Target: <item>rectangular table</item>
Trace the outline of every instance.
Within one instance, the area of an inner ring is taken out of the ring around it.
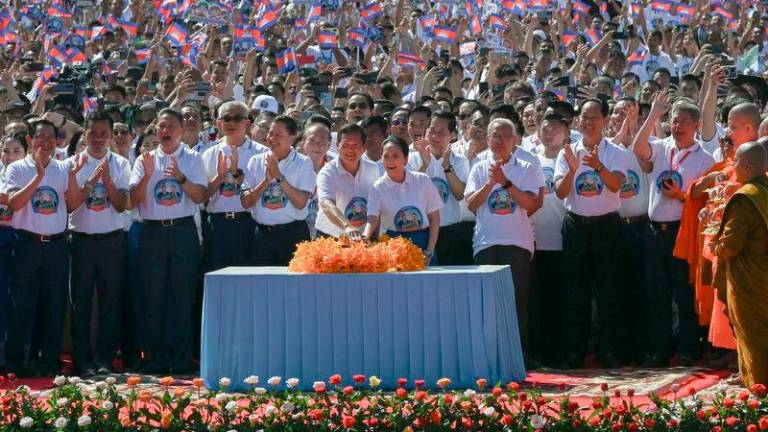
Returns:
[[[473,387],[477,377],[487,378],[489,383],[524,380],[525,372],[520,342],[511,272],[507,266],[469,266],[465,267],[431,267],[422,272],[366,274],[292,274],[283,267],[233,267],[206,274],[202,324],[201,373],[207,386],[217,389],[219,377],[231,377],[233,391],[246,389],[243,379],[251,374],[259,376],[263,385],[270,376],[301,379],[301,388],[310,389],[314,381],[339,373],[347,384],[354,374],[376,375],[383,380],[381,388],[395,388],[397,378],[424,379],[433,389],[438,378],[449,377],[455,388]]]

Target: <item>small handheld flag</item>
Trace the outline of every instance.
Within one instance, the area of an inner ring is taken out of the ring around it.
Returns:
[[[332,31],[320,31],[318,35],[318,42],[321,49],[333,49],[338,48],[337,34]]]
[[[280,74],[286,74],[297,70],[298,66],[296,56],[294,49],[287,49],[277,54],[276,59],[278,70]]]
[[[457,32],[456,30],[446,26],[435,26],[432,31],[434,39],[440,41],[451,43],[455,42],[457,38]]]
[[[169,41],[172,45],[177,46],[181,46],[187,44],[187,33],[183,26],[175,22],[173,22],[168,28],[165,34],[165,39]]]

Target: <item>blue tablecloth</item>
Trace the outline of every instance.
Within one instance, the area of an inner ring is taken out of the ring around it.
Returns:
[[[339,373],[348,384],[354,374],[376,375],[383,380],[382,388],[395,388],[397,378],[424,379],[431,388],[440,377],[449,377],[455,387],[473,387],[476,378],[485,377],[491,383],[524,380],[525,372],[520,342],[511,272],[507,266],[472,266],[468,267],[432,267],[422,272],[371,274],[291,274],[283,267],[233,267],[206,274],[202,324],[201,373],[208,387],[217,388],[219,377],[231,377],[233,390],[249,388],[242,381],[249,375],[258,375],[263,385],[270,376],[298,377],[304,389],[311,388],[313,382]]]

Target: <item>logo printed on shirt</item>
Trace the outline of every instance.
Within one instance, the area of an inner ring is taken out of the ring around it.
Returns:
[[[0,206],[0,222],[9,222],[12,220],[13,212],[10,208],[11,207],[4,206]]]
[[[362,227],[366,223],[367,213],[367,202],[366,198],[356,197],[349,201],[344,211],[344,215],[345,217],[353,227],[358,228]]]
[[[109,203],[106,188],[102,183],[97,183],[94,187],[86,199],[86,208],[91,211],[97,212],[101,212],[109,207]]]
[[[554,176],[554,172],[553,168],[549,167],[543,167],[544,184],[545,184],[547,194],[551,194],[554,190],[555,186]]]
[[[516,207],[516,203],[512,201],[507,190],[500,187],[491,192],[487,202],[489,209],[492,214],[501,216],[514,214]]]
[[[658,62],[654,60],[648,60],[648,61],[645,66],[648,76],[652,76],[653,74],[660,66]]]
[[[435,177],[431,179],[439,194],[444,204],[448,202],[449,196],[449,186],[446,180],[441,178]]]
[[[627,175],[620,189],[620,199],[630,199],[638,195],[639,191],[640,183],[639,175],[632,170],[627,170]]]
[[[229,198],[233,197],[240,193],[240,187],[235,181],[231,173],[227,173],[225,180],[220,183],[219,188],[219,194],[224,197]]]
[[[659,174],[656,181],[657,189],[657,193],[660,193],[663,188],[664,182],[671,180],[676,187],[682,189],[683,185],[683,179],[680,173],[676,171],[672,170],[665,170]]]
[[[422,228],[424,221],[421,211],[416,206],[407,206],[400,209],[394,216],[394,225],[398,231],[416,231]]]
[[[287,197],[283,191],[280,182],[271,182],[262,196],[262,207],[272,210],[278,210],[286,207],[287,203]]]
[[[594,170],[587,170],[578,175],[575,181],[575,187],[577,195],[587,197],[593,197],[601,194],[604,186],[601,178]]]
[[[32,206],[33,212],[42,215],[51,215],[57,212],[59,205],[59,197],[57,192],[52,188],[47,186],[43,186],[36,189],[30,201]]]
[[[183,191],[181,186],[175,178],[163,178],[155,184],[154,191],[154,195],[156,203],[162,206],[169,207],[180,203],[183,196]]]
[[[317,218],[317,214],[319,210],[319,203],[316,194],[313,194],[307,205],[308,211],[308,215],[306,219],[307,223],[312,227],[314,227]]]

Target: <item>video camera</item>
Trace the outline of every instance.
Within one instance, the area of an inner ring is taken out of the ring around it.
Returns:
[[[50,102],[52,106],[61,104],[68,106],[80,106],[85,95],[92,96],[93,89],[88,88],[92,74],[92,69],[88,66],[71,66],[67,65],[62,68],[57,77],[50,79],[55,84],[53,89],[54,97]]]

